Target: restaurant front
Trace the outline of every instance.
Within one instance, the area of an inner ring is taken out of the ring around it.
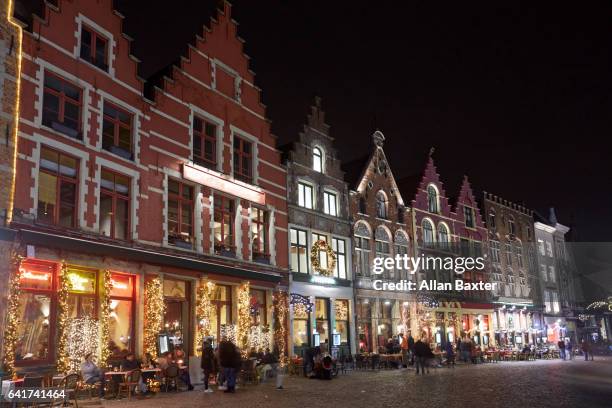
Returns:
[[[542,335],[543,331],[541,325],[539,315],[534,309],[531,301],[522,303],[501,301],[494,303],[496,307],[493,316],[493,326],[496,343],[501,347],[521,348],[530,344],[536,345],[542,342]]]

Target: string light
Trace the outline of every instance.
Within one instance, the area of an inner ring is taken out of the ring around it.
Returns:
[[[335,303],[336,320],[348,320],[348,310],[347,303],[344,301],[340,300],[336,300]]]
[[[287,292],[280,289],[280,288],[273,294],[274,322],[274,339],[279,355],[279,366],[282,368],[286,367],[287,363],[287,342],[286,344],[288,311],[289,307],[288,296]]]
[[[250,328],[249,346],[249,350],[253,349],[258,352],[261,352],[271,348],[272,340],[271,335],[268,326],[257,325]]]
[[[62,261],[59,277],[58,302],[57,335],[58,340],[57,349],[57,371],[60,373],[67,374],[70,367],[69,363],[68,346],[68,302],[67,304],[68,293],[71,288],[70,280],[68,277],[68,267],[65,261]]]
[[[236,338],[237,338],[236,334],[237,330],[236,329],[236,325],[232,324],[223,324],[225,325],[221,325],[220,332],[221,338],[223,339],[224,338],[233,343],[236,344]]]
[[[243,357],[247,357],[248,351],[250,328],[250,283],[247,281],[241,284],[238,290],[238,304],[237,335],[237,345],[240,349]]]
[[[3,362],[4,370],[9,377],[15,374],[14,368],[15,360],[15,350],[18,338],[17,330],[20,325],[20,319],[19,315],[21,291],[20,286],[21,279],[23,272],[21,265],[23,261],[23,257],[17,254],[15,250],[12,257],[13,271],[9,280],[9,290],[7,302],[7,320],[4,335],[4,355]]]
[[[112,289],[114,286],[114,282],[112,279],[110,270],[106,269],[104,272],[104,287],[101,301],[100,326],[100,366],[104,367],[108,366],[109,360],[111,353],[109,348],[110,336],[110,322],[112,310],[111,305],[111,300],[110,298]]]
[[[145,288],[144,323],[144,338],[143,340],[145,353],[150,353],[155,358],[157,358],[157,349],[156,344],[158,335],[161,331],[163,326],[163,317],[166,309],[163,294],[163,289],[162,280],[158,277],[156,277],[146,283]]]
[[[205,338],[211,335],[211,317],[213,313],[212,304],[211,300],[216,286],[213,282],[208,281],[198,287],[197,296],[196,314],[198,321],[198,329],[196,333],[195,348],[197,350],[202,347],[203,341]]]
[[[314,271],[318,272],[321,276],[332,276],[336,266],[336,254],[328,243],[324,240],[317,240],[311,248],[311,254],[310,258],[312,266]],[[320,264],[320,254],[322,250],[326,252],[328,264],[328,268],[322,268]]]
[[[306,313],[311,313],[313,308],[313,304],[310,300],[310,298],[296,293],[291,293],[290,298],[290,304],[294,309],[295,312],[298,307],[301,312],[304,308]]]
[[[98,321],[90,317],[69,319],[68,327],[70,335],[67,342],[67,349],[69,365],[68,372],[79,372],[80,365],[86,355],[90,353],[96,354],[99,347],[99,333],[100,325]]]

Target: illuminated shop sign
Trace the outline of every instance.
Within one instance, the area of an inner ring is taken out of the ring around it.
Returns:
[[[335,278],[330,277],[318,276],[312,276],[311,279],[311,283],[327,285],[334,285],[337,283],[336,282]]]
[[[183,164],[183,176],[184,178],[229,194],[261,205],[265,205],[265,194],[260,188],[241,183],[231,180],[225,179],[222,175],[218,175],[214,172],[207,169],[202,169],[191,166],[187,164]]]

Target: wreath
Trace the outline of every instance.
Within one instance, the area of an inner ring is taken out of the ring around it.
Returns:
[[[336,254],[326,241],[322,240],[317,240],[313,245],[311,249],[311,263],[313,267],[314,271],[318,272],[321,276],[332,276],[335,269],[336,263]],[[328,268],[322,268],[320,264],[319,255],[322,250],[326,251],[328,262]]]

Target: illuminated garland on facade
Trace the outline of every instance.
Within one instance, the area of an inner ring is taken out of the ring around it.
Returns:
[[[274,340],[278,351],[279,363],[280,367],[283,368],[287,366],[287,345],[286,341],[287,333],[287,324],[289,304],[287,292],[278,289],[273,295],[274,321]]]
[[[57,346],[57,371],[60,373],[67,374],[70,368],[68,349],[68,305],[67,303],[68,293],[71,288],[70,281],[68,277],[68,268],[66,262],[62,260],[59,278],[58,303],[57,332],[58,343]]]
[[[91,353],[96,354],[100,345],[99,343],[99,335],[100,325],[98,321],[90,317],[83,317],[81,318],[69,319],[68,328],[69,335],[67,341],[67,350],[69,365],[68,371],[73,372],[78,372],[81,364],[86,354]]]
[[[326,241],[322,240],[317,240],[313,245],[311,249],[311,263],[314,271],[318,273],[323,276],[332,276],[334,272],[336,265],[336,255],[332,248]],[[328,268],[321,268],[319,257],[322,250],[326,251],[328,262]]]
[[[211,335],[211,317],[213,312],[211,300],[216,286],[213,282],[208,281],[198,287],[197,296],[196,314],[198,322],[198,329],[196,333],[195,345],[195,349],[198,350],[202,347],[203,341],[205,338]]]
[[[157,356],[157,335],[161,332],[163,325],[163,319],[165,312],[165,306],[162,281],[158,276],[146,283],[145,288],[144,323],[144,353],[150,353],[155,359]]]
[[[248,281],[240,286],[238,290],[238,304],[237,335],[237,345],[240,349],[244,358],[248,355],[249,338],[250,330],[250,285]]]
[[[607,307],[608,311],[612,312],[612,296],[610,296],[604,301],[597,301],[592,303],[588,305],[586,309],[589,310],[598,309]]]
[[[104,287],[101,301],[100,322],[99,321],[100,329],[100,345],[99,366],[104,367],[108,365],[111,352],[109,348],[110,336],[110,325],[111,303],[110,296],[113,287],[110,270],[106,269],[104,272]]]
[[[224,338],[233,343],[236,344],[236,325],[232,324],[224,324],[226,325],[221,325],[220,332],[220,336],[223,341]]]
[[[24,258],[14,252],[12,259],[12,263],[14,266],[9,282],[9,289],[7,307],[7,322],[4,333],[4,355],[3,364],[5,373],[10,376],[14,375],[15,351],[18,338],[17,331],[20,324],[19,314],[20,302],[20,282],[23,271],[21,265]]]

